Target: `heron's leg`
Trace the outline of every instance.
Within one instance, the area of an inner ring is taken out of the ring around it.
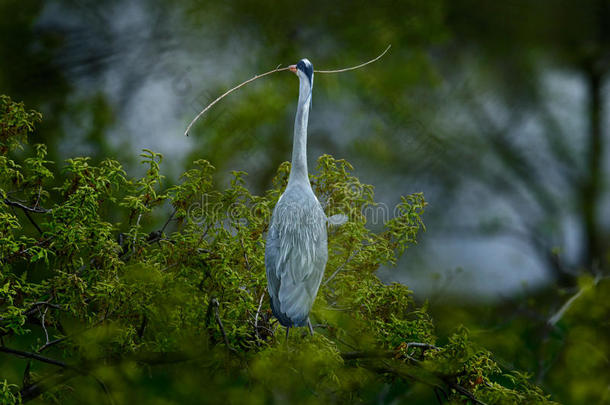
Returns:
[[[288,325],[286,328],[286,343],[288,340],[290,327]]]
[[[308,321],[307,322],[311,336],[315,335],[314,334],[314,332],[313,327],[309,318],[308,317]]]

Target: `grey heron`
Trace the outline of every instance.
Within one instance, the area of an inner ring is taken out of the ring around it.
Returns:
[[[266,242],[265,261],[267,280],[272,312],[282,325],[287,328],[286,333],[287,338],[290,327],[307,326],[313,336],[313,328],[309,319],[309,314],[317,294],[323,275],[328,256],[327,247],[327,218],[321,205],[313,191],[308,177],[307,154],[307,130],[309,114],[311,106],[314,72],[313,67],[309,60],[303,59],[288,68],[299,77],[299,94],[295,121],[291,168],[287,186],[273,210]]]

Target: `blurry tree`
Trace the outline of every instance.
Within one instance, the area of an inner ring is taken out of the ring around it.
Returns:
[[[0,5],[0,87],[3,91],[37,108],[48,117],[41,124],[37,137],[47,145],[49,155],[52,159],[63,158],[70,154],[68,150],[86,152],[96,162],[110,154],[127,159],[132,157],[108,143],[108,133],[115,121],[116,110],[121,107],[109,100],[101,83],[103,75],[112,61],[121,57],[109,38],[109,19],[100,8],[93,7],[84,0],[49,1],[27,0],[22,1],[4,0]],[[60,14],[64,19],[60,25],[53,17]],[[111,2],[105,2],[107,8]]]
[[[440,133],[453,158],[448,161],[457,181],[477,183],[488,196],[497,195],[513,211],[480,229],[489,235],[495,232],[509,234],[530,246],[530,251],[539,255],[552,278],[565,285],[573,285],[580,272],[608,273],[608,224],[603,215],[608,212],[603,206],[608,200],[607,165],[603,164],[608,155],[604,90],[610,62],[610,4],[607,0],[547,2],[532,3],[517,1],[490,4],[467,0],[451,3],[446,20],[454,35],[444,51],[446,81],[452,83],[448,94],[457,113],[452,121],[450,115],[441,117]],[[562,98],[562,81],[574,80],[575,84]]]

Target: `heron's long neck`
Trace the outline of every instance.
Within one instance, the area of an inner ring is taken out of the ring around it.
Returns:
[[[302,80],[300,86],[298,105],[295,120],[293,147],[291,170],[289,178],[289,184],[296,181],[305,181],[309,185],[307,161],[307,129],[311,98],[312,92],[309,84]]]

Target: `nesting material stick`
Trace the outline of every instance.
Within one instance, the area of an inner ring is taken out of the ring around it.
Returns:
[[[385,55],[389,50],[391,47],[391,45],[387,45],[389,46],[379,55],[375,58],[359,65],[351,67],[335,70],[314,70],[315,73],[329,74],[332,73],[339,73],[358,69],[375,62]]]
[[[257,79],[268,75],[274,73],[281,71],[287,70],[290,68],[288,67],[281,68],[277,68],[259,75],[256,75],[248,80],[243,82],[237,86],[230,89],[216,99],[202,110],[191,122],[188,126],[185,132],[185,135],[188,136],[190,130],[194,123],[207,111],[220,100],[234,91],[251,82]]]
[[[230,89],[214,100],[199,113],[189,124],[184,134],[188,136],[191,128],[194,124],[202,115],[223,98],[241,87],[258,79],[276,72],[285,71],[290,69],[290,66],[281,68],[279,66],[275,69],[261,74],[256,75],[253,77]],[[385,55],[390,50],[391,44],[379,55],[373,59],[356,66],[335,70],[314,70],[315,73],[327,74],[344,72],[358,69],[375,62]]]

